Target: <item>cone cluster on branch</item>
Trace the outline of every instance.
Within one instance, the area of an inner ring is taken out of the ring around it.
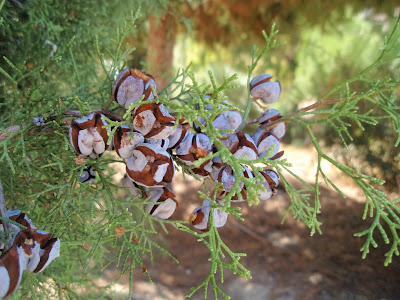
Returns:
[[[225,164],[219,156],[207,159],[200,165],[196,164],[197,160],[206,158],[217,152],[218,148],[202,130],[210,124],[221,133],[221,142],[237,159],[254,160],[266,156],[271,160],[279,159],[284,153],[280,149],[280,141],[286,133],[286,122],[279,123],[270,130],[264,128],[281,117],[280,112],[274,109],[267,109],[258,120],[259,127],[256,133],[251,135],[237,131],[243,120],[241,113],[234,110],[223,111],[212,120],[199,119],[191,125],[183,116],[179,121],[163,104],[148,101],[157,98],[156,84],[152,76],[136,69],[124,69],[117,76],[112,88],[112,99],[127,109],[132,104],[138,105],[132,110],[132,124],[119,126],[115,131],[110,145],[106,145],[111,131],[104,128],[107,124],[104,114],[93,112],[88,115],[73,121],[70,128],[70,141],[77,154],[97,159],[107,150],[115,150],[120,157],[126,160],[126,174],[121,183],[123,187],[128,187],[133,195],[141,194],[149,198],[152,203],[147,206],[147,213],[161,219],[169,219],[178,207],[174,193],[165,186],[173,182],[176,160],[188,167],[192,173],[199,177],[210,177],[223,189],[217,191],[217,204],[223,207],[223,197],[231,191],[236,182],[236,175],[232,166]],[[278,100],[280,92],[280,82],[271,82],[271,74],[260,74],[251,81],[249,88],[254,101],[259,100],[269,104]],[[214,211],[213,220],[217,227],[224,226],[228,215],[219,208],[212,208],[212,203],[206,199],[201,207],[195,209],[189,219],[193,226],[200,230],[207,230],[210,211]],[[269,167],[259,173],[266,179],[256,183],[264,187],[258,196],[262,200],[267,200],[275,193],[279,180],[278,174]],[[81,182],[92,182],[94,172],[89,165],[80,175]],[[247,199],[246,184],[240,181],[241,195],[233,195],[232,201],[243,201]],[[256,177],[250,167],[243,164],[240,168],[243,176],[248,179]],[[206,105],[204,109],[212,114],[212,105]],[[210,98],[211,94],[203,97]]]

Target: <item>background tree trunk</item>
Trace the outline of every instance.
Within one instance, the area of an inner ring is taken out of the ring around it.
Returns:
[[[175,21],[171,13],[168,11],[163,17],[152,15],[149,20],[150,24],[148,40],[147,59],[147,72],[153,75],[156,81],[158,90],[164,89],[167,84],[169,79],[172,74],[173,50],[175,42]]]

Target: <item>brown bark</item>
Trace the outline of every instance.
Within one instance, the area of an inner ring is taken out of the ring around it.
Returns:
[[[147,60],[148,64],[146,72],[150,73],[155,79],[157,86],[157,90],[161,90],[165,88],[172,73],[173,51],[175,40],[175,22],[174,18],[170,12],[168,12],[163,16],[150,16],[149,20],[150,24],[148,39]]]

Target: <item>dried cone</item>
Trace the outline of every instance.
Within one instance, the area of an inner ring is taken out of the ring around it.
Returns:
[[[150,100],[154,98],[153,92],[156,88],[156,84],[152,76],[136,69],[123,69],[118,75],[113,85],[112,90],[112,98],[127,109],[128,109],[130,104],[136,104],[144,94],[144,100]]]
[[[121,179],[120,183],[122,187],[130,188],[129,189],[130,193],[134,196],[137,196],[141,194],[141,191],[138,185],[131,180],[127,174],[126,173],[122,179]]]
[[[14,293],[18,287],[22,276],[22,272],[21,267],[19,263],[19,253],[17,247],[13,246],[6,251],[0,258],[0,299],[5,298]]]
[[[134,110],[133,117],[133,125],[136,130],[140,133],[147,139],[165,139],[169,137],[174,131],[175,118],[171,116],[163,104],[150,103],[146,103],[141,105]]]
[[[166,187],[160,188],[154,188],[150,189],[149,193],[150,197],[150,201],[156,203],[147,205],[146,211],[153,216],[160,219],[165,220],[170,218],[176,210],[178,205],[175,199],[175,194]],[[160,202],[164,202],[160,204],[156,204]]]
[[[272,82],[270,81],[273,76],[269,74],[262,73],[253,78],[250,83],[250,91],[251,95],[255,100],[260,99],[263,103],[268,104],[274,103],[279,99],[281,88],[279,81]]]
[[[258,120],[258,123],[262,126],[268,125],[268,124],[277,120],[280,118],[281,118],[281,112],[275,109],[267,109]]]
[[[223,131],[228,131],[235,130],[239,127],[242,122],[242,115],[238,111],[232,110],[228,110],[230,111],[225,111],[220,114],[216,116],[212,123],[214,128],[220,130],[222,135],[230,133]],[[193,126],[194,130],[199,133],[201,132],[201,128],[198,124],[194,123]],[[201,117],[199,117],[199,121],[202,125],[206,125],[206,121]],[[209,104],[204,107],[205,110],[211,110],[214,108]],[[206,94],[204,98],[210,98],[211,96],[210,94]],[[221,107],[221,103],[217,107],[219,110]]]
[[[287,124],[286,122],[282,122],[277,124],[272,128],[271,127],[270,132],[276,136],[279,140],[283,140],[282,139],[286,133],[287,129]]]
[[[228,130],[230,131],[235,130],[239,127],[242,122],[242,115],[238,111],[232,110],[228,110],[230,111],[225,111],[217,116],[213,121],[213,127],[222,131],[221,133],[222,135],[226,134],[229,134]],[[223,131],[228,131],[226,132]]]
[[[28,229],[23,229],[18,233],[14,239],[13,244],[18,246],[30,239],[25,236],[31,236],[33,240],[33,247],[37,247],[39,243],[40,249],[38,255],[40,256],[39,259],[35,258],[32,260],[37,261],[38,259],[38,264],[34,263],[31,261],[28,262],[28,269],[32,272],[37,273],[43,271],[48,265],[51,261],[59,256],[60,246],[60,240],[57,238],[50,238],[52,234],[41,230],[37,230],[28,217],[23,213],[18,215],[11,216],[10,219],[17,222],[26,227]]]
[[[212,147],[210,143],[210,139],[206,135],[201,133],[195,134],[189,133],[176,149],[177,156],[188,166],[194,166],[194,162],[199,159],[205,157],[212,152]],[[196,174],[204,177],[209,175],[212,170],[212,161],[211,159],[204,162],[203,164],[196,168],[193,168],[192,171]]]
[[[273,145],[274,147],[273,151],[272,149],[272,154],[267,159],[274,160],[278,159],[283,155],[283,151],[279,152],[280,147],[280,143],[279,138],[269,131],[265,131],[259,130],[253,137],[253,139],[256,143],[259,155],[260,158],[265,157],[268,152]]]
[[[225,197],[233,188],[236,180],[234,171],[230,165],[226,165],[221,167],[218,172],[216,178],[216,184],[218,182],[222,183],[222,190],[218,191],[217,195],[221,198]],[[242,201],[247,199],[247,193],[245,184],[241,180],[239,183],[240,191],[242,199],[240,200],[236,194],[230,199]],[[242,165],[244,167],[244,171],[241,171],[245,178],[253,178],[254,176],[246,166]]]
[[[138,145],[133,152],[133,156],[129,158],[126,164],[126,171],[130,179],[139,185],[151,187],[154,186],[162,186],[164,182],[168,183],[172,182],[175,170],[172,158],[170,157],[169,153],[164,150],[157,144],[141,143],[143,144]]]
[[[176,130],[168,137],[169,143],[168,149],[173,149],[179,146],[180,144],[186,137],[189,133],[190,129],[190,124],[184,121],[187,121],[183,118],[179,119],[179,124],[177,124]]]
[[[129,125],[120,125],[114,135],[113,144],[116,151],[118,155],[122,158],[126,159],[132,156],[133,151],[137,145],[144,142],[144,137],[139,133],[135,131],[131,131]]]
[[[202,207],[197,207],[192,213],[188,221],[197,229],[204,231],[208,231],[209,227],[208,225],[210,212],[211,208],[211,202],[206,199],[203,202]],[[214,224],[217,228],[221,227],[225,225],[227,221],[228,215],[227,213],[219,209],[213,209],[214,215]],[[218,205],[223,205],[223,202],[217,200]]]
[[[258,155],[258,151],[254,141],[253,140],[250,135],[239,132],[222,141],[223,143],[230,151],[235,157],[239,159],[246,156],[246,159],[253,160],[257,159]]]
[[[217,156],[212,158],[212,172],[210,172],[209,176],[214,180],[216,180],[216,177],[219,171],[219,169],[225,164],[223,164],[220,156]]]
[[[109,147],[107,143],[109,137],[107,131],[104,127],[108,123],[100,118],[105,115],[98,113],[92,113],[87,116],[72,121],[69,132],[70,143],[78,154],[80,154],[94,158],[103,154]]]
[[[261,126],[262,127],[268,126],[271,123],[281,118],[281,115],[279,111],[275,109],[267,109],[259,119],[258,122]],[[287,124],[286,122],[283,122],[276,124],[272,129],[268,130],[275,135],[278,139],[282,139],[285,134],[287,130]],[[262,130],[262,128],[258,128],[258,130]]]
[[[93,182],[96,178],[96,173],[92,166],[90,165],[86,165],[82,171],[80,169],[78,172],[79,177],[79,181],[85,184],[89,184]]]
[[[15,292],[19,285],[24,270],[29,270],[30,272],[37,273],[43,271],[53,259],[59,256],[60,242],[58,238],[51,238],[51,233],[39,230],[36,230],[29,218],[25,214],[18,211],[8,212],[10,219],[28,228],[20,229],[14,235],[10,243],[10,248],[1,254],[0,261],[0,298],[4,298]]]
[[[169,147],[169,139],[145,139],[145,142],[151,144],[156,144],[160,146],[163,150],[167,150]]]
[[[272,196],[276,194],[276,187],[278,186],[279,182],[279,176],[274,170],[270,169],[265,169],[259,173],[265,178],[265,181],[257,181],[257,184],[263,185],[265,189],[265,191],[261,191],[258,196],[260,200],[267,200],[271,198]]]

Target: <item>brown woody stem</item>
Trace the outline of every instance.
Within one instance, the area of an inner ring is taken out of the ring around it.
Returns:
[[[286,118],[290,118],[297,114],[302,112],[306,112],[314,109],[318,107],[318,106],[334,104],[339,102],[343,100],[342,98],[340,99],[322,100],[320,100],[310,105],[300,109],[297,111],[290,114],[286,116],[283,117]]]
[[[108,102],[103,109],[105,110],[109,110],[108,109],[113,102],[114,102],[114,98],[112,97],[111,96]]]
[[[328,105],[337,103],[343,100],[342,97],[341,99],[321,100],[318,101],[310,105],[300,109],[294,112],[268,124],[264,130],[268,130],[274,127],[279,123],[283,122],[286,120],[291,118],[296,115],[300,113],[309,111],[323,105]],[[251,120],[247,121],[245,126],[257,123],[259,120],[259,118]]]
[[[4,194],[3,189],[1,182],[0,183],[0,214],[2,218],[7,219],[8,219],[7,213],[7,209],[6,207]],[[2,221],[5,233],[10,231],[9,223],[5,221]]]
[[[4,132],[0,132],[0,142],[5,140],[11,134],[19,131],[24,128],[27,124],[23,124],[22,126],[16,125],[12,125],[5,129],[7,130],[10,134]],[[118,121],[123,121],[124,119],[119,115],[109,112],[106,108],[98,110],[94,110],[93,112],[101,113],[110,118],[111,119]],[[64,112],[63,111],[63,115],[68,116],[78,117],[82,117],[82,113],[80,111],[76,110],[68,110]],[[68,122],[68,118],[64,118],[64,125],[69,126],[70,123],[70,119]],[[58,116],[58,114],[55,114],[48,116],[49,119],[54,118]]]
[[[101,113],[108,117],[109,117],[114,120],[120,121],[124,121],[123,120],[122,116],[109,112],[106,108],[98,110],[94,110],[91,112],[97,113]],[[74,110],[69,110],[62,113],[65,115],[69,115],[78,117],[82,117],[82,115],[80,111]]]

